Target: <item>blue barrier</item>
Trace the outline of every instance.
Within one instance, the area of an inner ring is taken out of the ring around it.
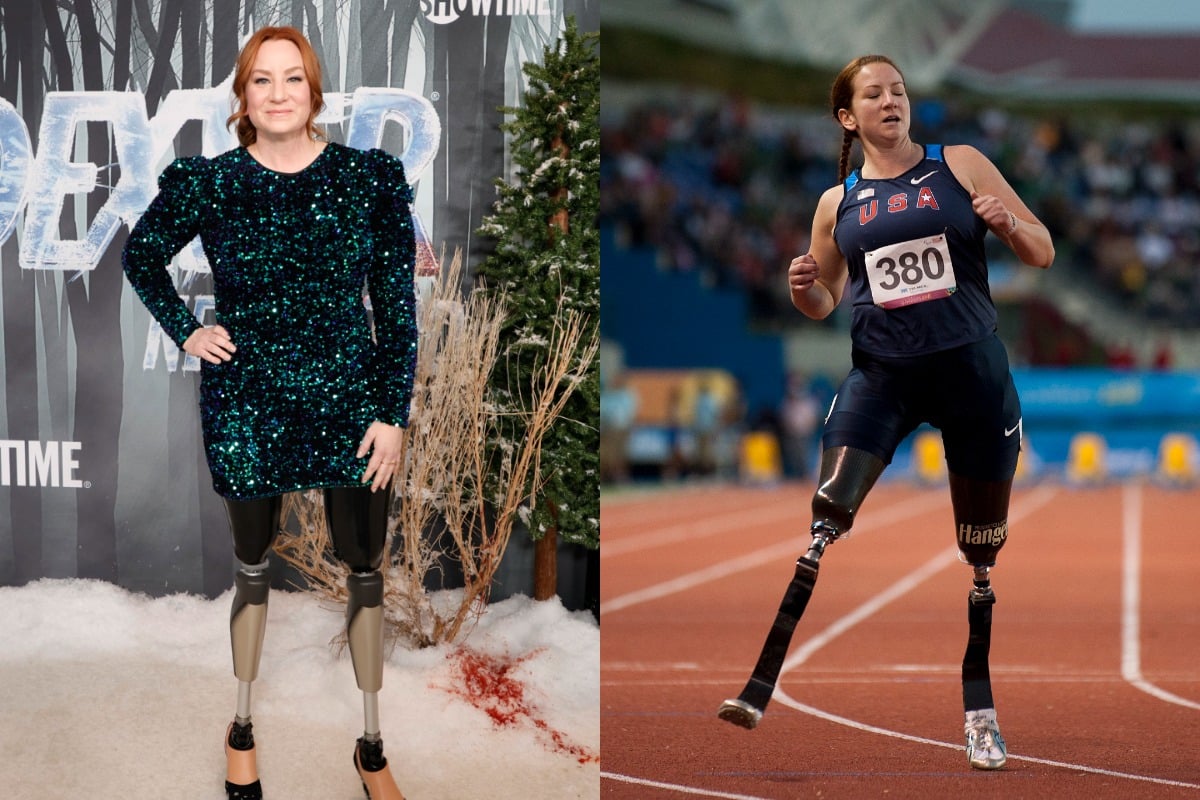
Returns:
[[[1200,413],[1200,373],[1184,372],[1152,372],[1083,368],[1063,369],[1026,368],[1013,370],[1026,420],[1063,423],[1080,422],[1096,425],[1146,427],[1162,422],[1195,424]]]

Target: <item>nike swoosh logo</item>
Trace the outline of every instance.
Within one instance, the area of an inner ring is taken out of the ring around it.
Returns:
[[[911,184],[915,185],[919,184],[927,178],[937,173],[939,170],[934,170],[918,178],[911,179]]]
[[[1006,428],[1004,432],[1005,437],[1011,437],[1012,434],[1018,431],[1021,427],[1021,420],[1019,420],[1017,425],[1010,429]]]

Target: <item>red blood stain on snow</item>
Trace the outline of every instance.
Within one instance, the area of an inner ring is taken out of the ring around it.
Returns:
[[[447,690],[488,714],[496,727],[512,727],[525,724],[534,728],[552,751],[572,756],[582,764],[599,761],[598,755],[579,745],[571,743],[562,732],[554,729],[543,719],[539,717],[526,695],[526,686],[512,674],[520,665],[540,652],[536,651],[517,658],[495,656],[460,648],[448,655],[452,671],[452,684]]]

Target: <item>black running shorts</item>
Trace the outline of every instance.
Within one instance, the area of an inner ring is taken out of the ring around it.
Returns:
[[[994,335],[979,342],[928,355],[903,358],[875,356],[856,350],[852,354],[853,367],[840,387],[825,422],[822,443],[826,449],[843,445],[867,451],[889,464],[899,444],[923,422],[941,430],[949,472],[963,477],[994,482],[1013,478],[1021,444],[1021,409],[1003,343]]]

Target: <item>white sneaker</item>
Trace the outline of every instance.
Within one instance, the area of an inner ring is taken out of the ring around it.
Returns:
[[[991,770],[1003,767],[1007,759],[1005,742],[1000,732],[994,708],[966,711],[965,718],[966,753],[971,768]]]

